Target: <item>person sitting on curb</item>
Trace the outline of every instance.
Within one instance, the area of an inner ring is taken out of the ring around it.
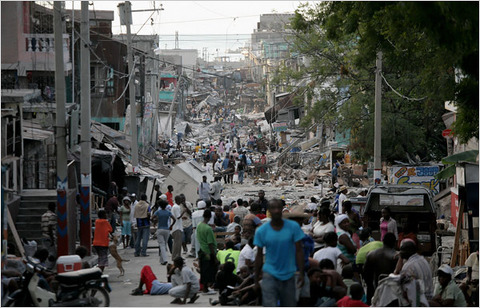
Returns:
[[[168,281],[167,283],[163,283],[158,280],[152,270],[150,266],[146,265],[142,269],[140,275],[140,281],[138,287],[132,291],[131,295],[141,295],[145,294],[156,295],[160,295],[167,294],[172,287],[172,283],[170,283],[171,279],[170,276],[167,276]],[[173,264],[167,264],[167,271],[168,273],[172,267],[173,269]],[[143,285],[147,288],[143,291]]]
[[[200,288],[199,280],[190,268],[186,266],[182,257],[176,257],[174,260],[174,265],[168,272],[171,277],[172,281],[172,288],[168,292],[171,296],[175,298],[170,304],[187,304],[187,298],[190,298],[189,304],[193,304],[199,297],[198,293]]]
[[[445,264],[442,264],[437,271],[438,281],[434,290],[434,297],[429,301],[429,305],[433,307],[466,307],[467,303],[463,293],[453,278],[454,273],[451,267]]]

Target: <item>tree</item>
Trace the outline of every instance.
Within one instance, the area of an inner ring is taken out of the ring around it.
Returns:
[[[444,101],[455,101],[458,107],[458,119],[453,129],[463,142],[473,137],[478,137],[478,2],[338,2],[334,1],[298,7],[291,23],[296,35],[292,43],[293,51],[311,58],[309,66],[297,71],[284,70],[276,79],[293,81],[308,78],[314,81],[317,87],[309,90],[318,98],[314,103],[306,121],[314,120],[337,119],[339,129],[352,131],[352,148],[356,157],[366,161],[373,155],[374,65],[377,51],[383,51],[382,134],[382,159],[391,161],[404,159],[406,154],[417,155],[423,160],[437,160],[444,156],[446,144],[440,134],[444,127],[441,117],[444,111]],[[456,82],[455,78],[460,72],[464,78]]]

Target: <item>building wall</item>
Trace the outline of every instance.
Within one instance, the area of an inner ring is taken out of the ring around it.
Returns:
[[[194,49],[157,49],[155,52],[160,55],[160,58],[165,55],[166,56],[181,56],[182,58],[183,71],[188,77],[193,76],[194,70],[197,66],[198,50]]]
[[[287,25],[290,23],[290,19],[294,17],[294,14],[286,13],[288,14],[264,14],[260,16],[260,22],[259,22],[257,27],[257,31],[272,30],[281,30],[285,29],[285,25]]]
[[[1,26],[2,30],[1,37],[1,60],[2,64],[10,64],[18,61],[18,45],[19,36],[20,32],[23,32],[19,28],[20,22],[22,18],[22,2],[1,1]],[[5,69],[3,65],[1,69]]]
[[[127,74],[128,70],[126,61],[127,53],[126,45],[104,37],[91,35],[91,40],[97,43],[95,50],[95,54],[101,59],[101,63],[92,53],[91,56],[91,75],[96,77],[97,84],[91,78],[91,108],[92,118],[104,123],[118,123],[121,127],[122,125],[126,107],[126,98],[129,94],[128,90],[123,93],[129,78],[121,78],[120,73]],[[108,91],[106,87],[107,83],[105,80],[109,77],[107,74],[110,67],[114,69],[113,76],[113,93]],[[92,89],[95,83],[96,89]],[[96,72],[93,72],[92,68],[94,68]]]

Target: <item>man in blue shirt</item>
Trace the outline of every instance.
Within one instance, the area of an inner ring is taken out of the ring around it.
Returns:
[[[259,289],[259,281],[262,272],[262,302],[263,306],[277,306],[278,302],[282,306],[296,306],[295,291],[296,293],[295,278],[295,274],[298,265],[298,287],[302,287],[304,283],[304,257],[302,245],[302,240],[305,235],[298,224],[294,221],[288,220],[282,218],[282,212],[283,208],[282,203],[279,199],[273,199],[268,204],[268,208],[272,219],[257,229],[254,238],[254,244],[259,248],[255,260],[255,287]],[[266,253],[265,264],[263,264],[263,248],[266,247]]]
[[[228,168],[229,162],[229,156],[227,155],[226,154],[225,158],[222,163],[222,169],[224,173],[225,173],[225,172]],[[226,174],[224,176],[224,181],[226,185],[228,181],[228,175]]]
[[[339,164],[337,163],[335,163],[334,167],[333,167],[331,172],[332,182],[332,187],[338,180],[338,170]]]

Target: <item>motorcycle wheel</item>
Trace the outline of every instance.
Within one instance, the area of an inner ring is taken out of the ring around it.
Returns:
[[[104,288],[95,286],[90,286],[92,287],[88,287],[80,294],[80,298],[91,298],[93,302],[92,306],[101,307],[109,307],[110,303],[110,299],[108,293]]]

